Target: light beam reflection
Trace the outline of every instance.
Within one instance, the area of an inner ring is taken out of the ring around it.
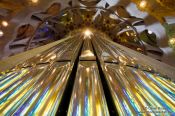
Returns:
[[[133,68],[124,66],[124,69],[122,65],[122,69],[119,65],[108,64],[104,64],[107,69],[106,73],[106,77],[115,105],[120,115],[138,115],[136,114],[144,115],[153,114],[155,115],[164,113],[166,115],[172,115],[175,110],[175,87],[174,83],[170,81],[165,84],[169,83],[169,84],[173,88],[171,88],[163,83],[163,78],[159,76],[143,71]]]
[[[103,116],[109,116],[109,114],[106,102],[103,91],[100,78],[99,79],[99,74],[97,66],[95,62],[91,61],[86,62],[80,61],[80,62],[78,66],[78,70],[76,76],[76,78],[72,95],[70,103],[68,112],[68,116],[76,115],[77,116]],[[75,96],[76,94],[76,98]]]
[[[49,70],[47,65],[36,66],[36,68],[28,68],[22,69],[20,70],[22,71],[6,75],[10,77],[6,79],[5,86],[1,89],[5,90],[1,92],[0,97],[0,114],[3,115],[13,115],[11,114],[18,115],[27,114],[31,115],[38,114],[43,114],[48,115],[55,114],[57,110],[59,104],[62,98],[63,93],[69,76],[71,67],[70,68],[70,63],[55,63]],[[0,78],[2,78],[0,82],[5,81],[3,80],[6,76],[4,75]],[[10,76],[14,76],[12,80]],[[1,84],[4,85],[4,83]]]

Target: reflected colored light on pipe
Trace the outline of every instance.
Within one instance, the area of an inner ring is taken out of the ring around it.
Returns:
[[[105,116],[109,116],[109,112],[107,106],[107,105],[103,91],[101,81],[99,76],[98,69],[96,62],[91,61],[87,62],[81,61],[80,62],[78,66],[78,70],[76,76],[75,82],[71,99],[68,112],[68,116]]]
[[[0,97],[0,114],[5,115],[11,115],[13,114],[18,115],[22,115],[26,114],[31,115],[41,114],[46,115],[55,115],[62,97],[70,72],[71,66],[70,68],[70,63],[60,63],[56,64],[53,64],[53,65],[49,71],[48,69],[48,65],[41,66],[37,66],[34,68],[30,68],[22,69],[18,72],[0,76],[0,84],[1,88]]]
[[[133,68],[129,68],[125,66],[123,67],[116,65],[106,65],[107,70],[106,74],[106,78],[112,95],[113,96],[113,100],[118,111],[120,115],[134,115],[139,114],[143,115],[150,114],[160,114],[164,111],[165,114],[168,115],[172,114],[175,110],[175,104],[174,106],[175,96],[175,84],[172,82],[167,80],[162,77],[146,72],[138,70]],[[163,81],[166,80],[166,82]]]

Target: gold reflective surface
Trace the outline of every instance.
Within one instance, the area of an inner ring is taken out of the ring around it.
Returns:
[[[174,95],[175,89],[174,90],[175,84],[169,81],[167,81],[161,77],[157,75],[149,73],[150,72],[143,71],[136,69],[128,67],[117,65],[109,64],[105,64],[106,79],[108,83],[115,105],[120,115],[127,115],[131,114],[136,115],[158,115],[162,114],[167,115],[173,114],[175,107],[174,103],[175,103],[174,99]],[[170,83],[167,86],[166,82]]]
[[[34,68],[32,67],[19,70],[21,71],[16,71],[0,77],[0,87],[1,85],[0,92],[1,90],[0,99],[0,114],[3,115],[25,115],[34,115],[38,114],[43,115],[54,115],[56,112],[59,104],[62,98],[63,92],[64,92],[67,81],[70,74],[71,67],[69,62],[67,63],[58,63],[51,65],[53,66],[43,65],[37,66]]]
[[[1,73],[0,78],[0,115],[53,115],[94,116],[105,115],[103,116],[114,115],[128,116],[133,115],[174,115],[175,107],[175,84],[170,78],[166,76],[167,74],[158,70],[153,70],[157,68],[153,66],[155,62],[147,64],[140,59],[139,54],[134,55],[123,49],[120,45],[115,44],[105,37],[97,33],[93,33],[90,37],[83,37],[82,34],[76,34],[55,46],[18,65],[13,68]],[[164,65],[160,63],[160,67]],[[60,110],[64,108],[64,111]]]
[[[73,91],[71,98],[71,99],[68,112],[68,116],[76,115],[77,116],[84,116],[82,115],[89,116],[87,115],[94,116],[108,116],[109,114],[105,98],[103,91],[101,82],[99,74],[98,69],[96,62],[91,61],[83,62],[85,61],[80,61],[78,67],[76,78]]]

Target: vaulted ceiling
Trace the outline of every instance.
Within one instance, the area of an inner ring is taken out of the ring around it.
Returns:
[[[52,3],[57,2],[61,3],[61,9],[72,6],[83,6],[87,5],[94,6],[98,6],[103,7],[108,9],[117,10],[120,16],[126,18],[129,16],[131,16],[139,18],[143,18],[145,24],[136,27],[138,32],[142,32],[143,30],[147,29],[156,34],[158,43],[160,47],[164,52],[164,57],[163,55],[162,61],[171,65],[175,66],[175,56],[172,49],[168,46],[168,38],[166,34],[165,30],[162,24],[166,22],[169,24],[175,23],[175,7],[174,9],[175,0],[41,0],[0,0],[0,21],[6,20],[9,24],[7,27],[0,26],[0,29],[3,31],[4,35],[3,37],[0,37],[0,57],[8,56],[9,54],[9,49],[7,48],[7,44],[16,37],[16,32],[19,26],[25,24],[30,24],[34,26],[34,28],[37,24],[37,22],[32,20],[31,19],[31,15],[34,13],[42,12],[46,10]],[[116,6],[121,6],[125,8],[127,10],[123,10]]]

